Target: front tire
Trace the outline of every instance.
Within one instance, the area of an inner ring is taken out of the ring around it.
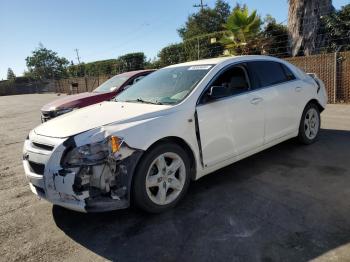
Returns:
[[[164,143],[156,146],[146,153],[139,164],[134,178],[133,187],[133,198],[136,205],[147,212],[157,213],[165,211],[175,206],[183,197],[187,191],[190,179],[190,160],[188,155],[185,150],[176,144],[172,143]]]
[[[321,124],[321,120],[318,106],[317,105],[313,103],[309,103],[305,108],[303,112],[302,117],[300,122],[298,138],[301,143],[308,145],[314,143],[318,138],[320,128]]]

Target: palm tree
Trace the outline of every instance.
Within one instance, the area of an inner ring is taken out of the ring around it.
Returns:
[[[324,42],[324,35],[319,33],[321,22],[321,17],[330,14],[334,9],[332,4],[332,0],[288,0],[289,4],[288,29],[289,33],[289,43],[291,55],[295,56],[299,54],[310,55],[319,52],[320,48]]]
[[[227,30],[223,39],[222,40],[226,47],[228,49],[235,52],[240,51],[246,53],[252,46],[253,41],[255,36],[259,33],[261,24],[262,24],[260,17],[257,14],[256,9],[250,14],[247,6],[245,4],[242,8],[239,4],[232,11],[226,22],[223,27]]]

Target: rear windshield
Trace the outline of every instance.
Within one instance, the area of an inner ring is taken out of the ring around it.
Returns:
[[[176,104],[183,100],[204,77],[209,72],[213,65],[200,65],[198,66],[185,66],[165,68],[157,71],[144,78],[143,80],[136,83],[132,86],[116,97],[116,101],[161,104]]]

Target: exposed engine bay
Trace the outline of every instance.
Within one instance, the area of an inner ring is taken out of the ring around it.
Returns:
[[[25,170],[32,192],[39,196],[55,204],[79,211],[84,212],[98,212],[126,208],[129,206],[131,182],[135,168],[143,152],[142,150],[132,148],[125,143],[123,139],[92,130],[91,133],[87,132],[77,136],[73,136],[68,139],[54,138],[40,136],[32,132],[27,138],[25,142],[23,154],[23,162]],[[86,144],[86,137],[88,137],[94,142]]]
[[[126,187],[121,184],[120,178],[121,174],[119,166],[117,168],[117,164],[115,160],[110,160],[106,163],[101,165],[93,166],[87,166],[79,168],[77,171],[73,187],[74,192],[81,195],[84,191],[88,191],[90,197],[98,196],[102,194],[118,200],[124,196],[126,192]]]
[[[60,172],[59,175],[67,172],[75,174],[72,189],[75,194],[81,199],[84,199],[86,204],[85,208],[90,211],[101,211],[114,210],[120,208],[124,208],[129,206],[129,192],[131,181],[131,176],[138,161],[141,151],[132,149],[125,144],[124,143],[119,152],[108,156],[103,162],[95,165],[82,165],[84,166],[70,168]]]

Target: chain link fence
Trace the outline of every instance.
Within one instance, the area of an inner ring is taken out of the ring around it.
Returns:
[[[308,56],[290,57],[282,58],[305,71],[308,73],[314,73],[318,75],[318,77],[324,81],[327,90],[329,103],[350,103],[350,51],[344,52],[328,53]],[[79,77],[57,80],[59,81],[54,81],[55,91],[59,93],[76,94],[74,93],[88,92],[92,91],[105,81],[109,79],[112,75],[107,76],[104,75],[100,76],[95,76]]]

